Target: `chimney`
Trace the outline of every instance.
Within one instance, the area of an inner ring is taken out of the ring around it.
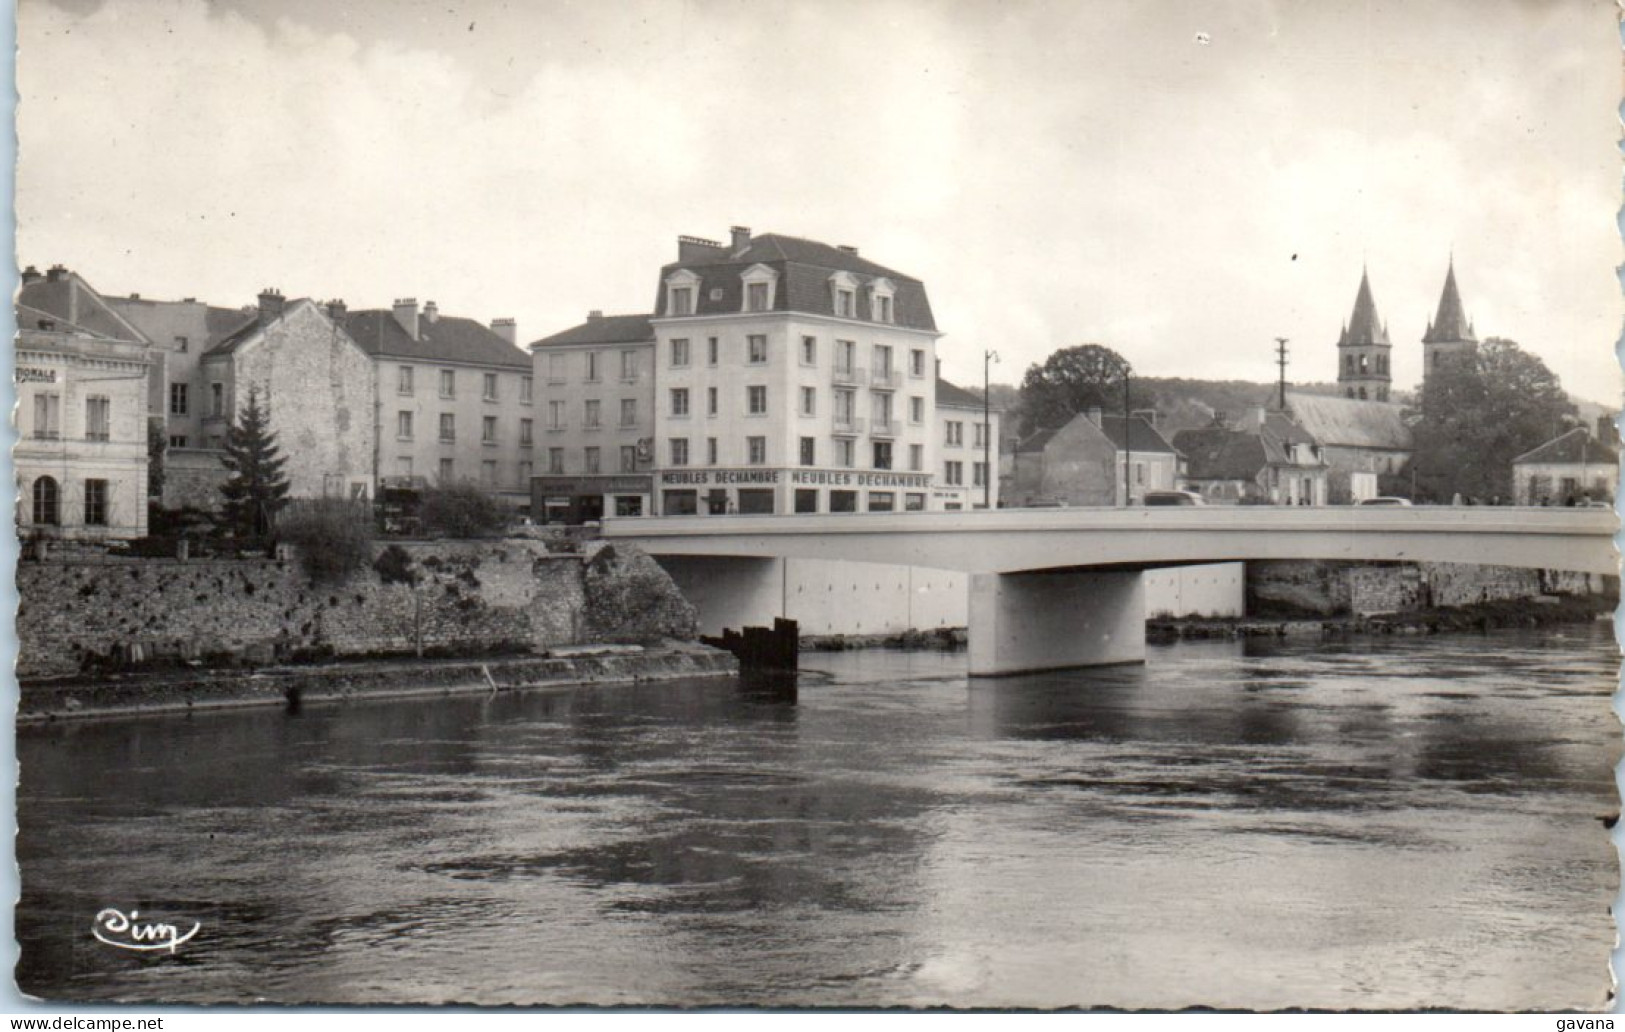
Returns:
[[[193,304],[197,303],[197,299],[194,297],[187,297],[183,299],[183,303],[189,304]]]
[[[136,292],[129,293],[129,300],[136,301],[140,300],[141,298],[140,294]]]
[[[395,319],[404,330],[413,340],[417,340],[419,336],[418,325],[418,310],[416,298],[395,299],[393,306],[393,314]]]
[[[21,274],[21,282],[26,285],[41,278],[41,275],[35,266],[30,265],[23,270]]]
[[[599,320],[603,318],[603,314],[602,310],[590,310],[587,316],[588,322]]]
[[[1098,427],[1102,425],[1103,419],[1103,412],[1101,406],[1092,406],[1087,409],[1086,415],[1089,421]]]
[[[429,300],[424,303],[423,310],[423,316],[428,322],[433,323],[437,320],[438,314],[438,309],[436,304],[433,300]]]
[[[838,245],[838,250],[857,257],[859,255],[859,251],[857,247],[850,245]]]
[[[490,328],[493,332],[504,339],[508,344],[517,346],[517,329],[515,319],[511,318],[493,318]]]
[[[49,267],[46,278],[48,282],[58,282],[66,275],[68,270],[62,264],[56,264]]]
[[[345,320],[347,313],[347,305],[343,299],[333,299],[328,302],[326,307],[329,317],[332,321],[341,323]]]
[[[266,288],[258,294],[259,315],[262,322],[267,322],[281,315],[284,309],[285,299],[278,288]]]
[[[751,232],[748,226],[734,226],[730,228],[731,236],[731,253],[736,256],[742,253],[749,246],[751,239]]]

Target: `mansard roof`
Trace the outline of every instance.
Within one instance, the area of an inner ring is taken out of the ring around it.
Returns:
[[[1477,342],[1472,324],[1466,316],[1454,274],[1452,257],[1436,315],[1423,338],[1424,343]]]
[[[1366,271],[1362,269],[1362,278],[1352,315],[1339,340],[1339,346],[1376,345],[1390,345],[1386,324],[1382,323],[1377,313]]]
[[[984,406],[982,398],[938,376],[935,386],[935,404],[940,408],[971,409],[981,411]],[[1001,411],[998,406],[991,406],[991,411]]]
[[[654,317],[665,317],[667,277],[684,270],[700,278],[693,313],[700,316],[739,313],[743,306],[742,273],[756,265],[764,265],[780,275],[772,309],[833,316],[835,312],[830,277],[843,272],[856,280],[856,319],[872,320],[870,288],[883,279],[894,289],[892,325],[935,332],[936,326],[923,283],[915,278],[861,257],[854,251],[809,240],[777,234],[766,234],[749,239],[737,248],[688,240],[686,258],[662,267]]]
[[[532,342],[527,346],[531,351],[554,346],[641,343],[653,342],[655,338],[649,314],[591,315],[586,322]]]

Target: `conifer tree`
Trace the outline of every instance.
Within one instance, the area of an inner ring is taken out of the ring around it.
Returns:
[[[256,389],[251,387],[245,405],[227,432],[224,462],[231,475],[221,487],[223,498],[221,521],[223,527],[239,537],[263,537],[269,534],[277,514],[286,504],[289,486],[284,470],[285,460],[280,454],[270,425],[268,408],[260,405]]]

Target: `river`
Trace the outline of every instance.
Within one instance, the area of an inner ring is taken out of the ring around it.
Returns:
[[[808,655],[798,691],[749,691],[720,680],[114,721],[69,722],[19,731],[20,987],[60,1000],[806,1006],[1596,1009],[1606,1006],[1618,863],[1600,816],[1615,814],[1619,726],[1609,706],[1619,664],[1609,626],[1346,642],[1185,643],[1152,648],[1145,666],[970,681],[963,653],[873,651]],[[91,937],[97,912],[110,907],[201,929],[174,951],[129,952]]]

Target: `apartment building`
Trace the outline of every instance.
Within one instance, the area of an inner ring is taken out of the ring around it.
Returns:
[[[985,408],[980,397],[938,377],[935,386],[937,429],[941,470],[939,479],[933,489],[934,509],[954,510],[1000,507],[999,479],[996,474],[999,450],[1001,412],[995,408]]]
[[[593,310],[582,324],[530,343],[535,378],[542,386],[540,462],[533,483],[532,511],[550,522],[580,523],[599,519],[606,515],[641,516],[653,513],[652,458],[655,335],[648,315],[606,315]]]
[[[440,314],[434,301],[396,300],[390,309],[347,311],[340,302],[330,303],[330,313],[373,361],[378,430],[375,472],[382,487],[420,488],[426,485],[473,482],[504,499],[517,510],[529,511],[529,484],[540,448],[531,359],[517,346],[515,321],[500,317],[487,326],[473,319]]]

